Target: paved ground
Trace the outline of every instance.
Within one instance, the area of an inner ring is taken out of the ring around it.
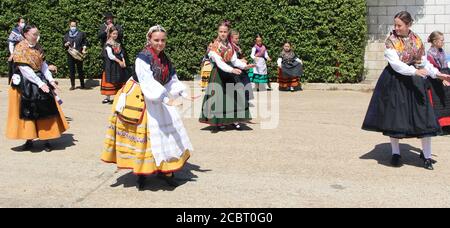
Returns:
[[[274,129],[261,129],[259,123],[267,121],[258,117],[245,132],[228,131],[212,134],[201,124],[197,122],[197,114],[190,118],[185,118],[184,122],[195,149],[192,158],[179,175],[184,184],[176,189],[166,187],[165,183],[156,178],[149,178],[146,192],[138,192],[135,187],[135,177],[127,171],[116,172],[116,166],[102,163],[99,159],[107,118],[110,113],[110,106],[102,105],[98,87],[91,90],[68,91],[68,80],[62,80],[63,111],[70,120],[71,129],[60,139],[55,141],[56,150],[49,153],[38,150],[31,152],[17,152],[11,150],[24,142],[7,140],[4,135],[6,125],[4,121],[0,124],[0,207],[450,207],[450,141],[447,136],[433,139],[433,155],[437,163],[433,172],[421,168],[422,163],[418,158],[420,144],[418,140],[403,140],[402,149],[405,165],[400,168],[389,168],[390,150],[387,138],[379,134],[359,130],[371,95],[367,92],[345,91],[329,91],[307,90],[300,93],[281,93],[279,107],[280,113],[279,126]],[[6,80],[2,78],[0,82],[0,120],[5,120],[7,111],[7,91]],[[256,106],[264,106],[263,101]]]

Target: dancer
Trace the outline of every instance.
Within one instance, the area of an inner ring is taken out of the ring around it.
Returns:
[[[17,68],[16,74],[12,78],[11,88],[9,90],[9,105],[6,136],[10,139],[20,139],[27,140],[20,150],[25,151],[33,149],[33,139],[45,140],[44,150],[49,152],[53,149],[49,140],[59,138],[69,127],[61,108],[55,98],[55,91],[58,87],[54,79],[44,58],[44,53],[42,48],[38,42],[40,35],[38,28],[33,25],[27,25],[23,30],[23,36],[25,39],[16,45],[13,55],[13,59]]]
[[[213,45],[208,55],[213,63],[213,67],[203,102],[202,111],[199,121],[213,126],[212,133],[216,133],[221,130],[225,129],[226,125],[233,125],[236,130],[242,130],[240,123],[247,122],[251,120],[248,103],[245,97],[245,89],[241,83],[236,83],[239,79],[242,71],[254,67],[254,65],[247,65],[238,59],[232,45],[229,41],[230,23],[226,21],[220,24],[218,28],[218,36]]]
[[[427,77],[438,78],[445,80],[450,80],[448,75],[442,74],[428,62],[425,53],[424,45],[418,35],[411,31],[413,20],[409,12],[403,11],[394,16],[395,29],[386,41],[385,57],[389,64],[382,73],[378,81],[370,103],[362,128],[365,130],[381,132],[385,135],[390,137],[392,149],[392,155],[391,164],[396,167],[401,165],[401,157],[400,153],[399,140],[405,138],[420,138],[422,142],[424,158],[424,167],[429,170],[433,170],[432,160],[431,137],[435,136],[441,131],[429,97],[427,93],[428,88]]]
[[[150,28],[147,34],[147,45],[138,55],[135,64],[136,75],[129,79],[127,83],[115,99],[113,107],[113,114],[110,118],[109,125],[102,155],[102,160],[108,163],[116,163],[118,168],[125,169],[132,169],[134,174],[138,176],[138,182],[137,187],[142,191],[145,186],[146,176],[157,173],[171,186],[177,187],[178,183],[174,178],[174,173],[182,168],[189,158],[193,148],[183,124],[175,106],[175,99],[182,97],[191,101],[196,99],[187,95],[186,86],[179,81],[172,63],[164,51],[166,46],[167,34],[163,27],[157,25]]]

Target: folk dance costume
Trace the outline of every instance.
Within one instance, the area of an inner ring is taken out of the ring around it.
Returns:
[[[444,86],[441,79],[429,79],[432,86],[431,88],[432,100],[436,115],[438,118],[440,126],[446,129],[450,129],[450,87]],[[450,74],[450,70],[446,59],[446,55],[444,50],[433,47],[431,47],[427,53],[427,57],[430,63],[441,72],[446,74]]]
[[[236,128],[241,128],[237,123],[247,122],[251,120],[249,109],[248,99],[245,98],[245,89],[242,83],[239,84],[241,76],[232,74],[233,66],[241,69],[245,69],[247,65],[237,58],[237,55],[230,42],[222,43],[218,38],[214,43],[208,55],[212,62],[213,67],[202,105],[202,112],[199,121],[213,126],[222,127],[226,125],[235,124]],[[227,89],[227,85],[231,89]]]
[[[8,49],[10,53],[10,55],[13,55],[14,51],[16,45],[24,39],[22,35],[21,34],[23,27],[21,26],[16,26],[12,31],[9,36],[8,39]],[[11,78],[14,73],[14,61],[12,60],[10,61],[8,61],[8,70],[9,68],[8,75],[8,85],[11,81]]]
[[[291,49],[288,53],[283,50],[277,62],[278,68],[278,73],[279,91],[290,91],[292,92],[301,90],[301,86],[300,79],[301,75],[303,75],[303,69],[302,62],[295,54]]]
[[[249,72],[247,70],[243,70],[242,73],[239,78],[240,82],[243,84],[246,94],[246,98],[247,102],[254,99],[254,96],[250,78],[249,76]],[[245,57],[243,52],[239,45],[232,42],[231,43],[233,48],[236,53],[238,59],[242,61],[243,60],[245,60]]]
[[[269,55],[267,49],[264,45],[260,46],[256,45],[252,48],[251,57],[254,61],[256,65],[256,66],[253,70],[249,75],[251,82],[255,83],[256,84],[268,84],[269,82],[267,66],[266,62],[269,58]]]
[[[108,96],[115,95],[122,87],[129,78],[126,68],[122,68],[116,61],[116,59],[123,61],[125,58],[125,51],[118,42],[110,43],[106,42],[103,52],[104,62],[104,71],[102,76],[101,85],[101,94]]]
[[[33,46],[29,45],[28,40],[22,40],[14,49],[13,57],[17,70],[12,80],[12,86],[9,90],[9,104],[6,137],[10,139],[19,139],[28,140],[26,146],[32,146],[31,141],[34,139],[47,140],[59,138],[69,127],[61,108],[57,102],[50,83],[55,81],[52,76],[45,61],[43,52],[39,45]],[[51,89],[50,93],[45,93],[40,89],[45,83]],[[46,142],[46,149],[49,149],[49,144]]]
[[[424,68],[428,71],[430,77],[436,78],[439,71],[428,62],[426,57],[423,43],[419,36],[411,31],[408,36],[404,37],[398,36],[394,31],[386,41],[385,57],[389,64],[382,73],[378,81],[370,103],[368,109],[362,128],[364,130],[380,132],[387,136],[391,137],[391,142],[393,157],[397,161],[400,156],[399,139],[406,138],[421,138],[422,140],[426,168],[431,166],[431,137],[439,134],[440,128],[428,93],[429,85],[428,80],[418,76],[415,76],[417,69]]]
[[[172,173],[181,169],[189,158],[193,148],[176,107],[167,105],[169,98],[187,97],[185,85],[178,80],[174,67],[163,51],[157,56],[151,47],[149,47],[140,52],[135,63],[136,76],[131,77],[115,99],[113,107],[113,114],[110,118],[101,159],[108,163],[116,163],[119,169],[132,169],[134,174],[144,176],[156,173]]]
[[[87,44],[86,33],[79,31],[75,28],[68,31],[65,35],[63,41],[64,46],[67,50],[69,48],[73,48],[80,53],[82,53],[82,50],[87,48]],[[71,55],[67,52],[67,60],[69,68],[70,74],[71,86],[71,90],[75,89],[75,76],[77,70],[80,80],[80,84],[81,88],[85,88],[84,80],[83,61],[76,59]],[[67,48],[65,45],[66,43],[71,43]]]
[[[201,64],[200,76],[201,76],[200,86],[203,90],[204,89],[207,87],[209,78],[212,70],[212,66],[208,56],[209,51],[209,47],[206,54],[203,58]]]

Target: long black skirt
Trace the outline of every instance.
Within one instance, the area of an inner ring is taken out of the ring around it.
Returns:
[[[439,121],[441,127],[446,127],[450,126],[450,87],[447,87],[442,84],[442,80],[438,79],[429,79],[431,86],[432,102],[434,107],[435,113]],[[446,74],[450,74],[450,69],[446,68],[447,69],[442,69],[441,72]]]
[[[430,87],[428,80],[414,76],[405,76],[396,72],[388,65],[381,75],[378,81],[370,103],[368,109],[362,128],[364,130],[380,132],[387,136],[395,138],[421,138],[435,136],[441,132],[431,101],[428,91]]]

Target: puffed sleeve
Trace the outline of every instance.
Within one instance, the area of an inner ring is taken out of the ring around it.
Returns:
[[[222,70],[228,73],[231,73],[233,71],[233,67],[229,66],[228,64],[223,61],[222,57],[217,54],[216,52],[212,51],[211,50],[208,54],[209,58],[212,59],[217,66],[218,67]]]
[[[41,67],[41,71],[44,75],[46,79],[50,82],[51,82],[55,81],[50,70],[49,69],[47,62],[43,62]]]
[[[168,92],[165,87],[155,80],[153,76],[153,73],[150,68],[150,65],[138,57],[135,62],[135,68],[136,74],[138,78],[140,86],[145,98],[153,102],[161,102],[168,103],[169,101]]]
[[[171,81],[165,86],[171,96],[176,99],[177,98],[181,96],[186,98],[188,95],[186,91],[187,89],[187,87],[178,79],[177,74],[174,74],[172,77]]]

